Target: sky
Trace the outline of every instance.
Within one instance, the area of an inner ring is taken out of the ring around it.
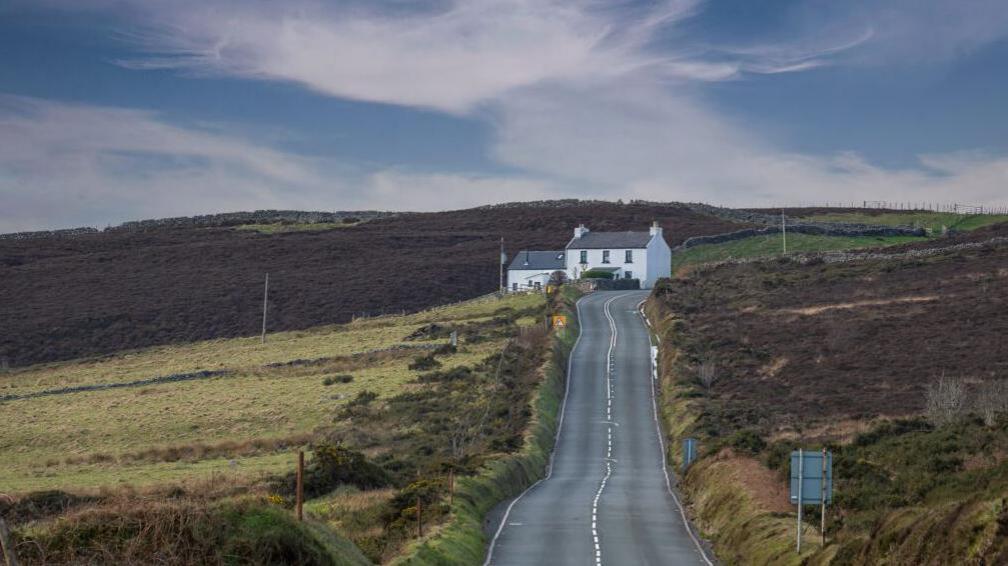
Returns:
[[[731,206],[770,206],[873,200],[1008,205],[1008,6],[1001,0],[716,0],[565,0],[342,0],[1,0],[0,5],[0,232],[117,224],[126,220],[269,208],[320,210],[446,210],[509,201],[568,198],[706,202]]]

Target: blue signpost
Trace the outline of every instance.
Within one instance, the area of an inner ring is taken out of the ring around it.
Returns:
[[[697,453],[696,448],[697,441],[693,438],[685,438],[683,445],[683,469],[684,473],[686,470],[696,458]]]
[[[809,452],[800,449],[791,453],[790,468],[790,486],[789,493],[791,503],[798,505],[797,542],[797,552],[801,552],[801,531],[803,506],[817,504],[821,506],[821,537],[825,545],[825,514],[826,504],[832,501],[832,454],[823,448],[821,452]]]

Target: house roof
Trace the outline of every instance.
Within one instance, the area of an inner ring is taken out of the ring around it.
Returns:
[[[574,238],[567,244],[566,249],[614,249],[618,248],[637,249],[645,248],[653,236],[648,232],[593,232],[589,231],[578,238]]]
[[[566,266],[564,258],[564,250],[548,251],[532,251],[522,250],[514,258],[508,268],[510,270],[540,270],[547,271],[564,270]]]

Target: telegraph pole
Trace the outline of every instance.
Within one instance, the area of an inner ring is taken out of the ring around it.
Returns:
[[[269,276],[266,272],[264,291],[263,309],[262,326],[261,343],[265,344],[266,333],[267,315],[268,293]]]
[[[499,268],[500,274],[500,287],[499,291],[501,296],[503,297],[505,291],[504,276],[504,265],[505,259],[504,244],[504,240],[503,235],[500,240],[500,264]]]
[[[782,239],[783,255],[787,255],[786,238],[786,223],[785,218],[784,211],[782,208],[781,215]]]

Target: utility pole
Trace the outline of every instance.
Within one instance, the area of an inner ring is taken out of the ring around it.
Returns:
[[[267,271],[265,279],[263,309],[262,326],[261,343],[265,344],[266,333],[267,315],[268,293],[269,275]]]
[[[797,494],[798,507],[797,520],[797,542],[796,546],[798,555],[801,553],[802,531],[803,492],[804,472],[803,468],[804,460],[804,454],[802,449],[799,449],[798,462],[798,471]]]
[[[784,211],[782,208],[781,215],[782,239],[783,255],[787,255],[786,238],[786,223],[785,218]]]
[[[827,469],[827,450],[825,446],[822,449],[822,473],[820,482],[821,490],[820,496],[821,498],[821,544],[824,548],[826,544],[825,529],[826,507],[826,491]]]
[[[504,240],[503,235],[500,240],[500,291],[500,295],[503,297],[505,289],[504,285],[504,265],[505,259],[504,244]]]

